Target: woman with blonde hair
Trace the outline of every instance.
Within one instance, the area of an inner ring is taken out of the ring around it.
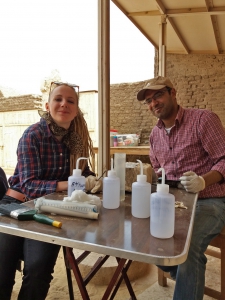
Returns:
[[[85,120],[81,111],[78,106],[79,94],[79,87],[68,83],[52,82],[50,88],[49,99],[46,105],[46,112],[39,112],[41,118],[39,122],[28,127],[23,134],[19,142],[17,152],[18,162],[13,176],[9,178],[10,187],[7,193],[0,202],[5,203],[13,201],[18,201],[9,191],[13,190],[23,194],[29,199],[34,199],[41,196],[55,192],[64,191],[68,190],[68,178],[71,174],[79,157],[89,157],[93,155],[93,147]],[[54,266],[61,246],[15,236],[0,233],[0,299],[5,300],[10,300],[13,287],[15,280],[15,274],[18,260],[23,258],[24,262],[23,279],[21,288],[18,296],[18,300],[43,300],[46,298],[54,270]],[[89,168],[86,160],[81,160],[79,168],[82,169],[82,175],[86,177],[86,189],[93,193],[101,190],[102,182],[96,179],[95,175]]]

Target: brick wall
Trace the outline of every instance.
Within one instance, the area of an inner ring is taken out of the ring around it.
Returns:
[[[225,55],[183,55],[169,54],[167,57],[167,75],[173,82],[177,91],[177,95],[178,103],[184,107],[206,108],[213,111],[218,114],[225,127]],[[145,84],[151,78],[146,78],[146,81],[132,83],[114,84],[110,86],[110,127],[119,131],[119,133],[135,133],[142,129],[141,144],[148,144],[148,138],[151,131],[156,122],[156,118],[152,116],[147,107],[136,99],[136,94]],[[158,54],[156,51],[155,60],[155,70],[158,70],[157,65]],[[156,76],[158,71],[155,71]]]
[[[2,97],[0,97],[0,112],[15,111],[31,110],[36,109],[41,109],[42,107],[42,97],[38,95],[20,95],[22,96],[6,97],[8,98]]]

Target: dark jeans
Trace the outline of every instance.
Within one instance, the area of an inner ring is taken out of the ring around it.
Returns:
[[[202,300],[204,295],[205,277],[205,271],[207,259],[204,253],[211,240],[220,233],[225,224],[225,197],[223,198],[214,198],[198,199],[196,207],[194,224],[188,256],[185,262],[177,266],[160,266],[164,271],[169,272],[173,278],[176,278],[176,282],[173,300]]]
[[[15,280],[16,267],[19,259],[23,258],[24,262],[23,279],[22,285],[18,296],[18,300],[43,300],[46,298],[52,278],[53,278],[51,274],[54,272],[54,267],[60,248],[60,246],[15,236],[0,233],[0,300],[10,300],[13,287]]]

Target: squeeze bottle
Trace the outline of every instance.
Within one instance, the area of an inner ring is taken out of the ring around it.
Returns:
[[[81,175],[81,169],[77,168],[79,167],[79,161],[82,159],[87,159],[89,158],[81,157],[77,159],[76,164],[76,169],[73,170],[73,174],[68,178],[68,196],[70,197],[73,191],[76,190],[80,190],[85,191],[85,177]]]
[[[134,217],[141,218],[146,218],[150,217],[150,203],[151,185],[147,180],[147,176],[143,174],[143,165],[141,161],[137,160],[139,162],[140,166],[140,175],[137,175],[137,182],[133,182],[132,185],[132,191],[131,208],[131,212]]]
[[[115,209],[119,207],[120,205],[120,180],[118,176],[117,178],[116,172],[113,168],[113,158],[111,158],[111,170],[108,171],[108,177],[104,177],[103,180],[103,207],[109,209]]]
[[[164,168],[160,168],[159,171],[162,170],[162,184],[157,184],[157,188],[156,192],[151,194],[150,199],[150,231],[151,235],[157,238],[163,238],[161,239],[170,238],[174,235],[175,215],[175,196],[169,193],[169,185],[165,184],[165,172]]]

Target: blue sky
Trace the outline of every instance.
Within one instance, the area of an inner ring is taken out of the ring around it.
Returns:
[[[0,21],[0,38],[1,42],[0,59],[0,86],[11,87],[26,93],[40,94],[40,82],[51,74],[52,70],[59,70],[62,80],[80,85],[81,90],[98,90],[98,59],[97,0],[41,0],[37,1],[23,0],[3,0],[1,4]],[[111,4],[111,29],[110,52],[111,57],[110,78],[111,83],[132,82],[144,80],[153,77],[154,67],[154,47],[112,2]]]

